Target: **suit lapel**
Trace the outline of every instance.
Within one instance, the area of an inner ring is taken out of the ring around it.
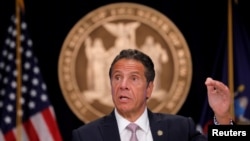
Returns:
[[[103,141],[120,141],[120,137],[118,127],[114,113],[114,110],[111,114],[104,118],[103,122],[100,126],[100,129],[103,137]]]
[[[167,134],[167,132],[166,127],[163,127],[163,124],[162,124],[160,119],[149,110],[148,111],[149,119],[151,131],[153,138],[154,141],[164,141],[169,140]]]

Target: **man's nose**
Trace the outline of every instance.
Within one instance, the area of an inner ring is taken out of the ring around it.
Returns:
[[[124,78],[124,80],[123,78],[120,84],[120,88],[126,89],[128,85],[128,79]]]

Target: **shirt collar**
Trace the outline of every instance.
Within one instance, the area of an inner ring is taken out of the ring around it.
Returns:
[[[135,123],[140,126],[141,130],[145,131],[143,132],[148,132],[150,128],[149,127],[148,112],[146,107],[143,113],[134,123]],[[119,114],[116,108],[115,109],[115,118],[116,116],[119,132],[120,134],[124,129],[125,131],[126,126],[131,122],[129,121],[123,117]]]

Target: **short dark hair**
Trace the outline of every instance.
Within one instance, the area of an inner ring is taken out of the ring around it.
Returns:
[[[125,50],[121,50],[119,54],[116,56],[111,64],[109,71],[109,77],[111,78],[112,71],[113,69],[113,65],[118,61],[121,59],[131,59],[141,62],[144,66],[146,71],[145,72],[145,76],[147,80],[148,83],[152,81],[154,81],[155,75],[154,65],[153,62],[149,56],[142,52],[136,49],[123,49]]]

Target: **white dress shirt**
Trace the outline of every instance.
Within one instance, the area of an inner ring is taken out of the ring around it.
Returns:
[[[147,109],[146,107],[143,113],[134,123],[135,123],[141,128],[137,130],[136,134],[139,141],[153,141],[153,139],[150,128]],[[129,141],[130,138],[132,133],[130,130],[126,129],[126,126],[131,122],[121,116],[117,111],[117,109],[115,109],[115,115],[117,122],[120,136],[121,140],[122,141]]]

